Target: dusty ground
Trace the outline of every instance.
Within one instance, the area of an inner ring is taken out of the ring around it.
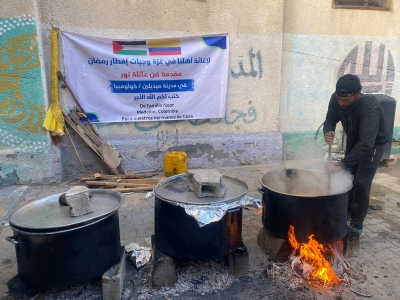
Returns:
[[[243,240],[248,249],[250,256],[249,271],[246,277],[239,280],[229,275],[229,268],[219,261],[205,262],[194,262],[178,267],[178,283],[175,289],[153,289],[150,284],[150,263],[137,271],[132,262],[128,259],[123,299],[304,299],[360,299],[366,296],[370,299],[400,299],[400,287],[398,283],[398,276],[400,269],[400,208],[397,204],[400,200],[400,165],[389,167],[380,167],[374,180],[371,201],[371,208],[365,223],[365,235],[361,241],[361,252],[358,257],[348,258],[351,268],[349,276],[351,281],[338,287],[313,286],[293,274],[288,263],[277,263],[269,260],[257,243],[257,235],[262,225],[255,209],[243,211]],[[101,281],[96,279],[68,288],[43,291],[33,289],[23,296],[9,293],[6,282],[17,274],[17,268],[14,246],[5,241],[5,237],[13,235],[10,227],[0,226],[0,299],[101,299]],[[134,241],[142,246],[149,246],[145,240],[153,234],[153,201],[144,199],[145,194],[130,194],[125,196],[125,202],[119,210],[120,220],[121,242],[124,246]],[[261,199],[261,194],[256,190],[260,187],[259,178],[264,172],[280,166],[258,165],[219,169],[222,173],[244,180],[249,186],[248,196]],[[70,186],[81,182],[74,182],[45,186],[30,186],[26,196],[19,206],[46,196],[65,192]],[[6,197],[10,190],[10,186],[6,189],[0,189],[0,207],[2,198]],[[302,162],[286,162],[289,167],[304,167]],[[319,164],[315,162],[315,168],[321,168]],[[274,272],[269,272],[272,267]]]

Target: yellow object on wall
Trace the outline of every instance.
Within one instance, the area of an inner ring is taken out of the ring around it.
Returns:
[[[186,153],[184,152],[173,151],[168,153],[164,156],[164,170],[166,177],[168,177],[179,174],[186,173],[188,169],[188,158]]]
[[[46,115],[43,125],[46,129],[50,131],[51,135],[54,136],[58,135],[60,136],[64,135],[64,126],[65,126],[63,114],[59,104],[58,85],[58,74],[57,76],[58,68],[58,31],[56,28],[52,28],[51,35],[51,101],[50,106]]]

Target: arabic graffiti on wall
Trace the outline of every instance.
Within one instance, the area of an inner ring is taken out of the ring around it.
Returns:
[[[393,57],[391,51],[384,45],[386,44],[368,41],[353,48],[349,53],[339,64],[336,69],[335,76],[336,76],[335,81],[345,74],[351,73],[359,76],[363,88],[363,92],[370,93],[382,93],[390,96],[392,93],[393,85],[395,78],[395,69]]]
[[[2,129],[0,133],[0,145],[19,147],[23,149],[33,149],[38,145],[46,142],[45,135],[46,131],[42,127],[45,111],[41,81],[40,64],[38,53],[38,46],[36,36],[36,29],[35,22],[29,17],[15,17],[17,18],[0,19],[0,121]]]
[[[241,59],[239,62],[239,72],[235,72],[232,68],[230,72],[233,78],[237,78],[241,76],[245,77],[249,77],[250,76],[254,78],[258,76],[259,80],[262,77],[263,73],[263,67],[260,49],[255,55],[253,52],[253,48],[250,48],[250,49],[248,53],[249,59],[250,71],[248,72],[245,71],[243,66],[243,62]],[[254,61],[255,57],[258,67],[258,73],[254,68]]]

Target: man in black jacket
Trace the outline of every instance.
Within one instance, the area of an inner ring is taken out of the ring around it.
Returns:
[[[327,144],[332,144],[334,139],[336,125],[340,120],[347,136],[345,156],[339,163],[332,163],[328,162],[326,165],[326,171],[332,173],[338,172],[344,169],[349,169],[354,176],[353,189],[349,192],[348,207],[348,212],[351,217],[350,226],[358,231],[360,237],[364,234],[363,227],[363,222],[367,214],[369,203],[369,198],[372,181],[376,171],[383,157],[385,144],[389,141],[390,137],[386,128],[382,107],[376,98],[372,95],[365,95],[361,93],[362,86],[359,79],[356,75],[348,74],[339,78],[336,85],[336,90],[331,97],[323,129],[325,140]]]

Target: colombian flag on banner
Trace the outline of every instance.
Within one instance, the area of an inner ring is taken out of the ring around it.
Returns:
[[[137,41],[113,41],[113,53],[116,54],[123,55],[146,56],[150,55],[151,56],[176,55],[180,55],[182,54],[181,50],[180,39],[166,39],[164,40],[159,40]]]
[[[151,56],[172,55],[182,55],[181,50],[180,39],[167,39],[165,40],[149,40],[148,43],[149,55]]]

